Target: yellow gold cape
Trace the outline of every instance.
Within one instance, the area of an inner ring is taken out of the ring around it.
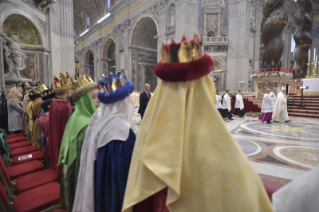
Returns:
[[[198,212],[212,211],[217,212],[264,212],[272,211],[272,206],[259,177],[242,151],[229,132],[215,106],[215,88],[210,76],[205,76],[200,79],[182,82],[169,82],[161,81],[158,85],[154,94],[149,103],[138,134],[132,158],[122,211],[128,212],[132,210],[132,206],[163,189],[167,186],[168,190],[166,205],[170,212],[183,212],[187,211]]]

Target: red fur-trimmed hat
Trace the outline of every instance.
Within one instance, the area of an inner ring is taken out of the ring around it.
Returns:
[[[154,74],[164,81],[174,82],[192,80],[200,78],[206,75],[211,72],[214,68],[214,61],[212,57],[208,54],[204,53],[201,41],[200,42],[196,33],[192,40],[188,40],[183,36],[181,43],[175,43],[173,39],[170,44],[166,45],[163,44],[161,49],[162,61],[157,64],[154,69]]]

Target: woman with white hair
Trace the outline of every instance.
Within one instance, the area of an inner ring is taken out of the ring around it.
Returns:
[[[287,107],[287,100],[285,92],[286,94],[286,89],[283,87],[281,91],[279,93],[277,97],[276,103],[275,103],[272,117],[274,122],[288,122],[290,121],[288,116]]]
[[[12,134],[21,132],[22,128],[23,112],[21,105],[19,103],[20,101],[18,100],[19,96],[19,93],[16,87],[13,88],[12,87],[6,97],[7,101],[8,115],[8,132],[9,130]]]

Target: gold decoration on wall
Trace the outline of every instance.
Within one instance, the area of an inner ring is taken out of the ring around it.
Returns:
[[[42,43],[41,36],[36,27],[30,20],[25,17],[21,15],[15,14],[11,15],[9,15],[5,20],[2,27],[2,31],[5,32],[7,37],[11,37],[13,35],[17,35],[20,44],[26,44],[33,45],[42,46]]]

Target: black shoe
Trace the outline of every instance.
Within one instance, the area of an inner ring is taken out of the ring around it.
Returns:
[[[291,121],[292,120],[289,120],[285,121],[285,123],[287,123]]]
[[[229,118],[229,120],[235,120],[233,118]]]
[[[245,118],[243,116],[239,116],[239,118]]]
[[[269,121],[267,121],[267,124],[273,124]]]
[[[278,123],[278,121],[274,121],[272,122]]]

